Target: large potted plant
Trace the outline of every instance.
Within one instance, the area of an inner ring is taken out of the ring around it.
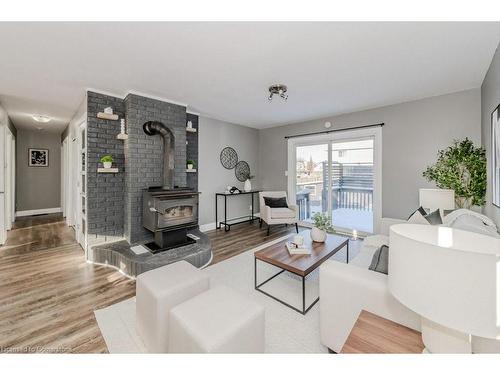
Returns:
[[[315,242],[325,242],[327,237],[327,232],[333,232],[333,226],[332,228],[330,217],[325,213],[315,213],[312,218],[314,222],[314,226],[311,230],[311,239]]]
[[[469,208],[472,206],[481,206],[485,204],[485,198],[487,182],[486,157],[486,151],[481,147],[475,147],[472,141],[467,138],[461,141],[455,140],[451,146],[444,150],[439,150],[437,162],[434,165],[430,166],[423,172],[423,176],[429,181],[434,181],[439,188],[448,189],[453,189],[455,193],[456,206],[460,208]]]

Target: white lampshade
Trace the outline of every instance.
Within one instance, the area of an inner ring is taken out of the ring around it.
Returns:
[[[447,227],[411,224],[391,225],[390,232],[390,242],[388,284],[390,292],[403,304],[428,320],[464,333],[490,339],[500,339],[500,239]]]
[[[446,189],[419,189],[419,204],[424,208],[433,211],[437,209],[450,210],[455,209],[455,194],[454,190]]]

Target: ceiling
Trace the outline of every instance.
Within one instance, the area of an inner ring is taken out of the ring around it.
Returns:
[[[500,23],[214,23],[0,23],[0,101],[18,128],[32,128],[36,126],[59,132],[63,130],[81,103],[87,87],[122,96],[132,91],[188,105],[189,110],[214,118],[257,128],[262,128],[386,105],[473,88],[480,86],[500,40]],[[269,104],[267,88],[274,83],[288,84],[289,99],[286,103],[277,98]],[[49,115],[54,119],[46,124],[35,123],[31,114]]]

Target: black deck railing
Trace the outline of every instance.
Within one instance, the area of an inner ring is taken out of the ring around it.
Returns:
[[[333,163],[331,168],[332,174],[332,188],[331,193],[332,197],[332,209],[344,208],[369,211],[373,211],[373,164],[359,163],[351,163],[347,164]],[[311,217],[311,208],[310,194],[305,190],[297,191],[297,204],[299,207],[299,216],[301,220],[307,219]],[[329,170],[327,162],[323,162],[323,187],[327,187],[329,182]],[[323,208],[327,207],[328,197],[328,189],[324,188],[321,195],[321,202]]]
[[[343,164],[334,162],[331,167],[332,173],[332,180],[333,184],[331,193],[332,195],[332,209],[344,208],[373,211],[373,164],[361,163],[355,163]],[[327,162],[323,162],[323,186],[327,186],[329,178],[329,170]],[[322,204],[327,205],[327,189],[323,189]]]

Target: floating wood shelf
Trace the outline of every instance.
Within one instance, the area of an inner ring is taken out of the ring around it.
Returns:
[[[192,128],[186,127],[186,131],[188,132],[195,133],[197,132],[197,129],[196,128]]]
[[[99,173],[118,173],[119,171],[119,169],[117,168],[98,168],[97,171]]]
[[[120,117],[116,114],[108,114],[103,112],[99,112],[97,115],[97,117],[101,119],[112,120],[118,120],[119,118]]]
[[[191,173],[196,173],[197,171],[197,169],[186,169],[186,172]]]

